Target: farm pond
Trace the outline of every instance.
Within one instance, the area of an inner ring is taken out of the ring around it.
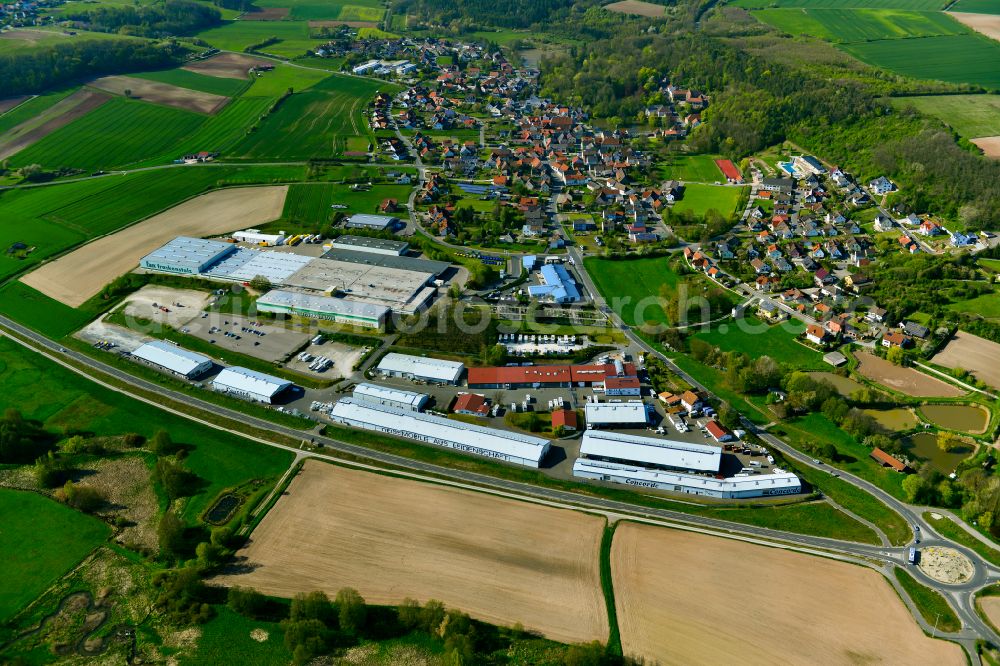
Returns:
[[[975,434],[984,432],[989,422],[990,416],[989,412],[982,407],[974,405],[944,404],[928,404],[920,407],[920,411],[927,420],[940,427]]]
[[[809,372],[809,376],[816,380],[824,380],[833,385],[837,392],[844,396],[848,396],[855,391],[865,388],[860,382],[831,372]]]
[[[940,449],[937,444],[937,434],[929,432],[922,432],[910,436],[904,439],[903,443],[907,448],[911,456],[927,462],[934,469],[946,475],[952,473],[957,467],[960,462],[974,452],[972,446],[965,445],[947,452]]]

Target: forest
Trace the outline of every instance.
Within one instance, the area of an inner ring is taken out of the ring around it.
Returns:
[[[457,23],[498,26],[512,28],[526,28],[549,19],[554,12],[565,9],[573,4],[573,0],[404,0],[397,5],[397,11],[420,16],[425,22],[437,25],[447,25]]]
[[[147,6],[105,6],[67,13],[65,17],[85,29],[134,36],[156,38],[187,34],[217,25],[221,22],[221,13],[214,8],[201,4],[184,0],[169,0],[165,3]]]

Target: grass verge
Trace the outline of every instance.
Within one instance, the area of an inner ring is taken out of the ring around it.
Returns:
[[[924,620],[938,631],[949,632],[959,631],[962,627],[961,621],[942,595],[918,582],[905,570],[897,567],[894,571],[896,577],[919,611]]]
[[[623,653],[617,616],[611,566],[611,552],[616,524],[605,525],[600,550],[600,571],[601,585],[606,604],[609,626],[609,636],[606,648],[608,654],[620,657]]]
[[[991,547],[977,539],[945,515],[937,519],[931,516],[932,512],[928,511],[922,515],[940,535],[974,551],[990,563],[1000,566],[1000,550]]]

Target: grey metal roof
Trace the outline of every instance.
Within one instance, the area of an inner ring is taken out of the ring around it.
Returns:
[[[343,235],[333,240],[333,246],[342,245],[362,251],[366,248],[393,251],[399,253],[404,252],[409,246],[409,242],[377,238],[349,235]]]
[[[390,308],[385,306],[367,302],[338,297],[330,297],[283,290],[271,290],[256,301],[258,307],[272,305],[306,310],[334,315],[347,315],[375,319],[381,319],[389,314]]]
[[[150,263],[167,265],[187,269],[193,272],[197,272],[205,265],[233,252],[235,247],[230,243],[182,236],[175,238],[141,259],[141,266]]]
[[[390,216],[367,214],[354,214],[347,219],[347,226],[352,226],[373,227],[382,229],[386,228],[399,219],[395,217]]]
[[[333,248],[324,254],[323,258],[338,261],[411,271],[423,273],[428,273],[438,276],[443,273],[450,267],[450,263],[406,256],[387,255],[361,251]]]
[[[272,397],[291,385],[291,381],[286,380],[242,367],[228,367],[218,374],[213,382],[215,387],[269,397]]]
[[[132,356],[186,376],[204,366],[206,367],[212,363],[209,357],[189,351],[167,342],[159,340],[153,340],[142,345],[132,352]]]
[[[599,456],[640,463],[651,464],[685,470],[718,472],[720,467],[722,447],[690,443],[610,432],[587,430],[584,435],[580,451],[581,455]]]

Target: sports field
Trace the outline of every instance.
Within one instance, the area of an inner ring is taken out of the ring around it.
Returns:
[[[199,237],[224,233],[265,223],[279,218],[288,186],[225,189],[204,194],[123,230],[99,239],[37,269],[21,279],[25,284],[71,307],[78,307],[95,295],[108,283],[136,266],[140,258],[174,237],[182,235]]]
[[[934,95],[930,96],[903,97],[891,98],[894,105],[900,108],[912,106],[923,113],[936,117],[966,138],[987,137],[1000,135],[1000,95]]]
[[[660,170],[660,177],[664,179],[670,179],[688,182],[713,183],[721,180],[723,176],[715,162],[718,156],[708,155],[673,155],[668,158]]]
[[[989,90],[1000,89],[1000,69],[995,64],[1000,61],[1000,43],[978,34],[971,33],[963,35],[928,37],[900,40],[890,40],[842,45],[844,50],[865,62],[916,78],[958,83],[970,83],[980,85]]]
[[[150,103],[203,114],[215,113],[228,102],[228,97],[221,95],[178,86],[172,83],[167,83],[160,80],[125,76],[109,76],[93,80],[88,85],[99,90],[116,95],[122,95]]]
[[[35,493],[0,489],[0,513],[3,517],[3,524],[0,530],[0,550],[4,558],[3,574],[0,578],[0,621],[5,621],[23,608],[108,538],[110,531],[105,523]]]
[[[964,391],[946,382],[911,368],[897,366],[886,360],[873,355],[868,352],[859,351],[855,354],[859,362],[857,371],[862,375],[883,385],[908,395],[922,397],[957,397],[963,395]]]
[[[1000,344],[959,330],[950,342],[939,352],[933,358],[934,363],[950,368],[961,368],[971,372],[979,379],[996,388],[1000,388]]]
[[[650,321],[660,325],[669,323],[666,313],[658,302],[662,285],[676,288],[680,277],[669,267],[667,258],[649,258],[625,260],[615,260],[587,257],[585,261],[586,270],[607,302],[629,326],[637,326]]]
[[[56,100],[51,106],[41,108],[41,104],[29,103],[11,113],[9,120],[19,120],[18,124],[0,128],[0,160],[4,160],[41,140],[60,129],[85,116],[107,102],[109,98],[105,93],[82,89]]]
[[[398,604],[407,596],[423,602],[433,598],[487,622],[508,626],[520,622],[528,629],[563,642],[607,640],[609,629],[599,570],[599,553],[604,523],[602,518],[472,492],[342,468],[309,460],[278,502],[251,535],[249,545],[236,555],[247,565],[242,572],[217,577],[216,584],[252,586],[266,594],[285,597],[318,589],[332,595],[343,586],[355,587],[370,604]]]
[[[700,184],[690,184],[685,187],[681,199],[674,204],[672,210],[679,212],[689,210],[698,216],[703,216],[712,208],[728,218],[733,215],[740,199],[741,193],[747,188],[731,186],[720,186]]]
[[[834,42],[846,43],[943,35],[961,35],[967,32],[966,28],[943,12],[923,12],[888,9],[856,9],[804,8],[764,9],[753,13],[757,18],[791,35],[803,34]]]
[[[959,646],[925,636],[888,582],[878,572],[841,562],[704,535],[623,522],[616,530],[610,558],[623,653],[646,659],[648,663],[693,664],[899,664],[908,663],[965,664],[964,652]]]

